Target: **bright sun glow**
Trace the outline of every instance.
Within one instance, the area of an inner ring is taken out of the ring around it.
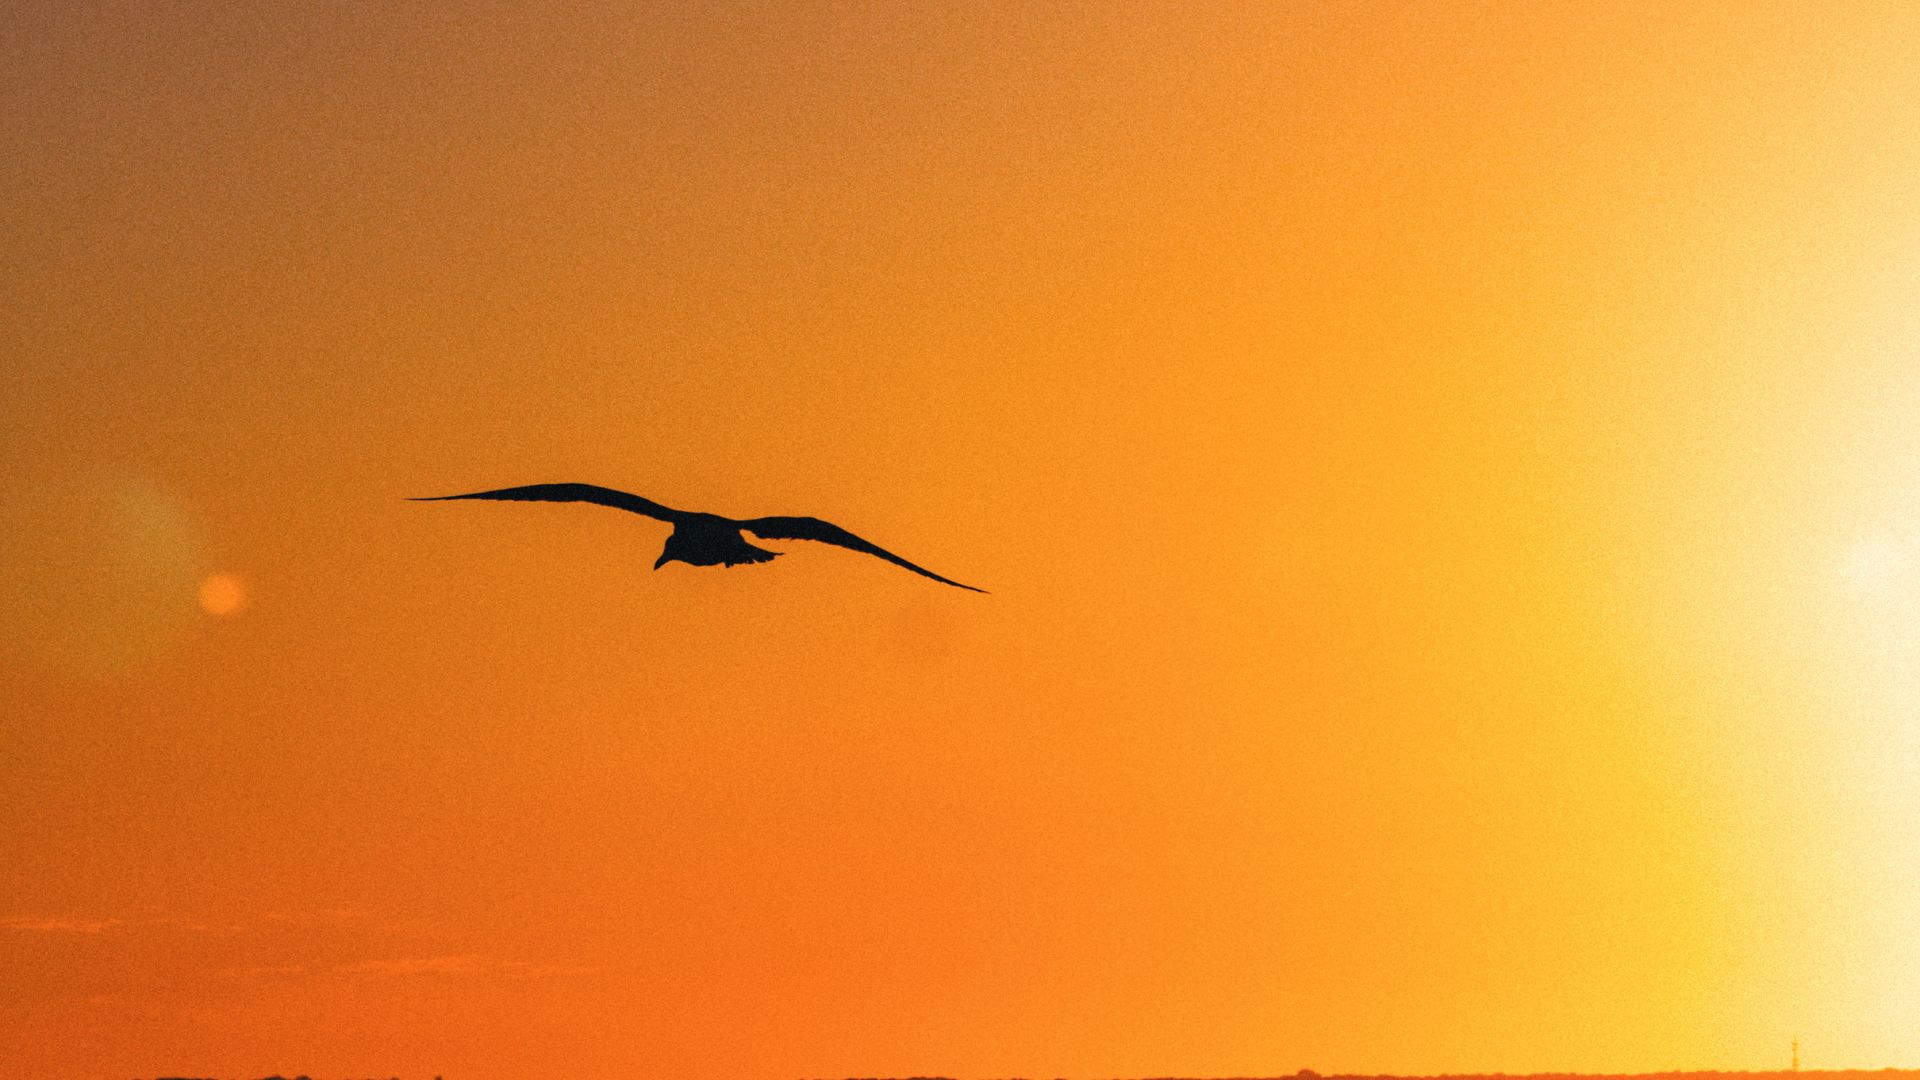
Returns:
[[[1908,559],[1898,542],[1884,536],[1863,536],[1852,543],[1845,553],[1841,566],[1842,577],[1853,592],[1864,595],[1884,595],[1898,586],[1906,574]]]

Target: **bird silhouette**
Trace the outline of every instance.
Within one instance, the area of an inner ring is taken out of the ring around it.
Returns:
[[[516,501],[584,502],[625,510],[674,525],[654,569],[674,560],[698,566],[750,564],[768,562],[782,553],[755,546],[743,537],[743,530],[765,540],[808,540],[835,545],[878,557],[943,584],[982,593],[986,590],[956,582],[917,565],[831,523],[812,517],[774,516],[740,520],[714,514],[676,510],[629,493],[590,484],[560,483],[531,485],[456,495],[419,498],[410,501],[489,500]]]

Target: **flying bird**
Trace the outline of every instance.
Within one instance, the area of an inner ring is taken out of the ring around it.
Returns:
[[[768,562],[782,553],[755,546],[743,537],[743,530],[765,540],[808,540],[836,545],[878,557],[943,584],[982,593],[987,591],[956,582],[917,565],[831,523],[812,517],[774,516],[739,520],[714,514],[676,510],[629,493],[590,484],[560,483],[531,485],[457,495],[412,499],[418,501],[477,500],[583,502],[624,510],[670,523],[674,527],[654,568],[676,560],[696,566],[733,565]]]

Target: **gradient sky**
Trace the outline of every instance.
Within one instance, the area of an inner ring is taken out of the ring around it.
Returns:
[[[23,1080],[194,1074],[526,1078],[1244,1074],[1778,1067],[1798,1034],[1809,1066],[1920,1065],[1920,19],[1910,4],[463,5],[26,3],[0,26],[0,1074]],[[666,527],[594,507],[406,503],[403,498],[550,480],[596,481],[697,510],[820,514],[993,596],[958,592],[842,550],[802,544],[771,567],[650,570]]]

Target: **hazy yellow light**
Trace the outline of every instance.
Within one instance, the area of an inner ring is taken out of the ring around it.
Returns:
[[[201,608],[209,614],[217,616],[230,616],[245,610],[248,600],[243,583],[236,575],[221,573],[208,576],[201,584],[198,591],[198,601]]]
[[[1872,595],[1885,593],[1896,586],[1904,575],[1907,559],[1899,545],[1889,538],[1878,536],[1865,536],[1854,541],[1844,554],[1841,569],[1842,576],[1851,590],[1857,593]]]

